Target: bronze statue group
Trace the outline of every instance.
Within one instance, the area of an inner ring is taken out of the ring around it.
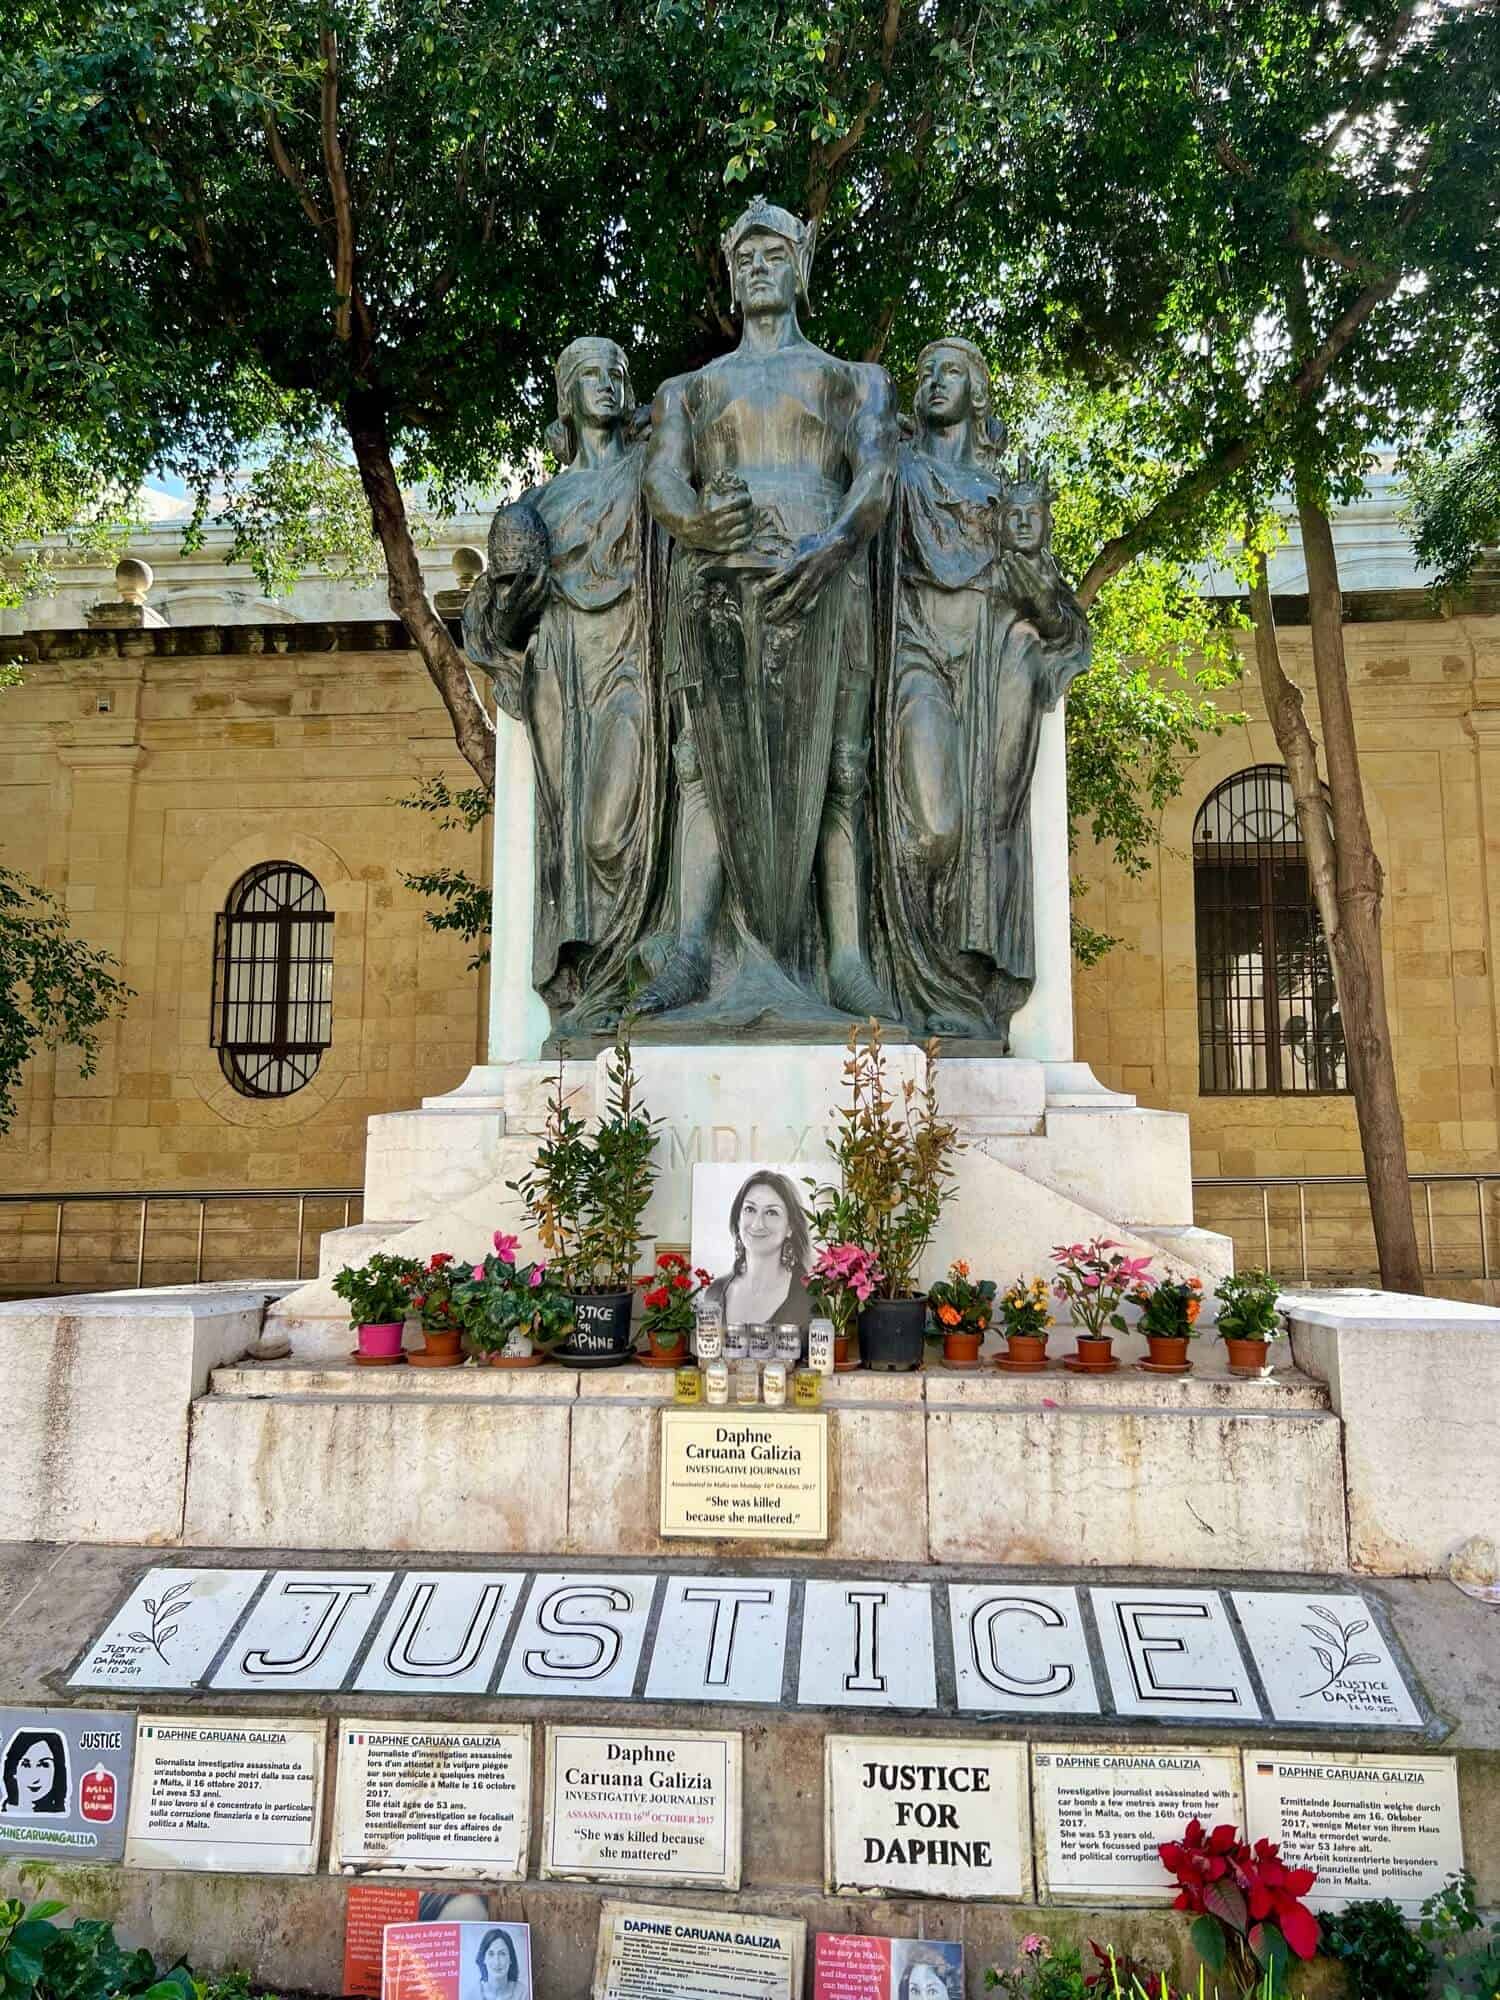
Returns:
[[[736,350],[658,389],[643,436],[624,351],[608,339],[576,339],[557,360],[558,419],[548,440],[564,469],[494,516],[487,565],[464,610],[465,646],[531,739],[537,791],[533,976],[561,1041],[607,1034],[629,1012],[639,1035],[682,1041],[835,1039],[867,1015],[1003,1052],[1034,978],[1029,800],[1042,718],[1090,659],[1087,620],[1050,554],[1051,498],[1045,473],[1003,463],[986,362],[967,339],[938,339],[920,354],[911,419],[903,426],[885,370],[824,354],[801,332],[815,233],[785,211],[757,199],[723,241],[743,333]]]

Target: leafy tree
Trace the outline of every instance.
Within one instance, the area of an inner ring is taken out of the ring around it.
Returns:
[[[424,914],[424,921],[434,932],[454,932],[466,943],[484,942],[465,968],[475,972],[489,961],[492,905],[490,888],[472,878],[462,867],[447,867],[400,874],[403,885],[413,892],[436,901]],[[441,831],[470,833],[484,824],[492,810],[492,793],[482,785],[453,790],[441,776],[432,776],[413,794],[396,802],[404,808],[433,816]]]

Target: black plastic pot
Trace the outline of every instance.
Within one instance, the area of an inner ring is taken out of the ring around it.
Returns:
[[[580,1369],[619,1366],[632,1361],[634,1350],[632,1319],[633,1292],[629,1291],[569,1294],[576,1320],[572,1333],[554,1351],[553,1358],[562,1365]]]
[[[922,1366],[927,1312],[926,1296],[890,1300],[872,1299],[861,1309],[859,1317],[859,1346],[861,1361],[866,1368],[888,1372],[916,1370]]]

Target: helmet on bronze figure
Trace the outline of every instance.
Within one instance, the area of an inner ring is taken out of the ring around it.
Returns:
[[[763,195],[757,195],[723,235],[721,249],[733,283],[734,253],[745,237],[753,233],[765,233],[779,238],[790,248],[797,275],[797,295],[800,303],[807,304],[817,237],[816,221],[801,222],[786,209],[768,202]]]
[[[488,540],[488,572],[495,577],[540,574],[547,569],[550,552],[549,536],[544,519],[530,499],[524,498],[499,509],[493,519]]]

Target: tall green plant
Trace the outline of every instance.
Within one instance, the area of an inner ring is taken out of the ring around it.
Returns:
[[[839,1187],[817,1190],[819,1217],[836,1218],[840,1236],[872,1253],[880,1269],[876,1296],[891,1299],[915,1295],[920,1263],[940,1219],[942,1208],[955,1194],[952,1160],[959,1147],[957,1128],[940,1115],[937,1092],[939,1045],[935,1039],[925,1043],[923,1080],[904,1079],[898,1091],[891,1091],[880,1023],[872,1018],[863,1029],[851,1028],[844,1072],[849,1102],[835,1112],[836,1131],[828,1146],[839,1168]]]

